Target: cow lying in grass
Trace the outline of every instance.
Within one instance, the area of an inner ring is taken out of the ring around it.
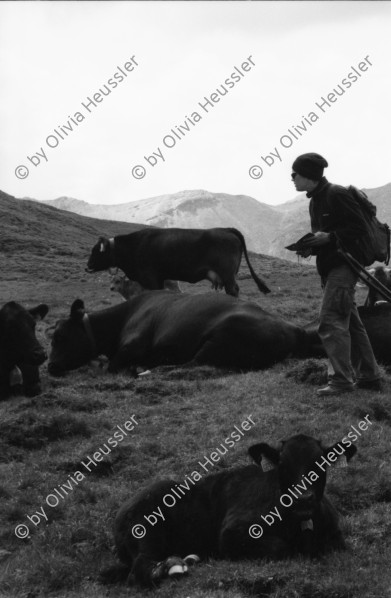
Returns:
[[[377,266],[379,267],[369,269],[368,272],[385,287],[391,294],[391,268],[387,268],[382,266]],[[369,286],[367,297],[365,303],[364,302],[365,307],[373,307],[378,304],[387,303],[383,296],[379,294],[376,290]]]
[[[24,394],[28,396],[35,396],[41,392],[38,366],[44,362],[47,356],[44,350],[36,338],[35,333],[36,321],[45,317],[48,312],[48,306],[42,304],[28,311],[16,302],[11,301],[5,304],[0,311],[0,400],[15,394]]]
[[[247,370],[268,367],[292,354],[298,355],[306,350],[307,335],[304,330],[265,311],[255,303],[240,301],[230,296],[210,293],[197,295],[154,291],[142,293],[130,300],[100,311],[86,314],[83,302],[77,299],[72,305],[69,318],[58,321],[53,335],[51,352],[49,360],[49,372],[54,375],[60,375],[66,371],[78,368],[101,354],[109,357],[109,371],[114,372],[124,369],[150,368],[162,365],[206,365]]]
[[[187,570],[187,563],[210,557],[226,559],[253,558],[285,558],[302,554],[315,557],[328,551],[342,549],[346,546],[338,524],[338,514],[324,494],[328,467],[345,466],[356,452],[356,448],[347,436],[330,448],[324,448],[319,441],[304,435],[296,435],[287,440],[277,449],[263,442],[250,447],[248,452],[256,464],[225,471],[196,480],[193,471],[191,487],[174,480],[160,481],[145,489],[142,493],[123,505],[115,518],[114,533],[117,553],[124,566],[102,572],[102,580],[107,582],[127,578],[129,584],[134,580],[143,586],[152,586],[167,576],[184,574]]]
[[[358,307],[358,311],[367,333],[377,361],[386,364],[391,364],[391,303],[385,302],[379,302],[370,308],[364,305]],[[315,320],[305,327],[308,337],[308,345],[309,349],[308,356],[326,356],[320,338],[318,334],[319,320]]]

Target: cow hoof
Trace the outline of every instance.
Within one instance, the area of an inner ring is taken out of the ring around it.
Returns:
[[[42,390],[40,385],[39,384],[35,384],[37,385],[34,385],[25,389],[25,393],[26,397],[33,397],[38,395],[41,394]]]
[[[181,558],[177,557],[169,557],[165,562],[168,577],[175,578],[179,578],[188,573],[188,567]]]
[[[165,576],[166,572],[166,565],[165,560],[161,562],[157,563],[155,567],[152,569],[151,576],[151,581],[155,583],[159,581]]]
[[[143,371],[142,371],[138,373],[137,372],[137,377],[140,377],[145,376],[151,374],[151,370],[145,370]]]
[[[199,563],[200,563],[201,560],[199,556],[195,554],[190,554],[183,559],[186,564],[187,565],[191,567]]]

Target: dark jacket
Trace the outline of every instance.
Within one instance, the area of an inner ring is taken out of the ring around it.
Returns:
[[[309,206],[312,232],[330,232],[330,243],[312,250],[317,257],[316,261],[318,272],[322,277],[327,276],[331,269],[346,263],[337,251],[337,241],[347,251],[359,259],[356,249],[359,240],[366,231],[360,207],[357,201],[342,185],[331,185],[324,176],[315,189],[306,196],[311,198]]]

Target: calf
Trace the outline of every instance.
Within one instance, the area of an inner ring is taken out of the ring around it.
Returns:
[[[38,366],[44,362],[47,356],[44,350],[36,338],[35,333],[36,321],[45,317],[48,312],[48,305],[42,304],[28,311],[20,305],[12,301],[5,304],[0,311],[0,398],[6,398],[18,390],[29,396],[34,396],[41,392]]]
[[[301,553],[313,557],[334,549],[343,549],[345,545],[338,523],[338,514],[324,494],[328,467],[345,466],[357,450],[349,438],[357,439],[350,434],[329,448],[324,448],[319,441],[304,435],[293,436],[275,449],[264,442],[251,446],[248,452],[257,465],[242,467],[195,479],[194,471],[190,487],[173,480],[160,481],[147,488],[139,495],[124,504],[117,514],[114,525],[114,534],[118,557],[123,562],[122,575],[127,572],[129,582],[134,578],[139,583],[146,586],[154,585],[167,575],[183,573],[190,555],[192,560],[209,557],[229,559],[250,558],[279,558],[291,557]]]
[[[385,287],[391,292],[391,268],[386,268],[382,266],[378,266],[367,271],[373,276]],[[364,302],[365,307],[374,307],[377,303],[382,302],[386,303],[384,297],[371,287],[369,287],[367,297],[365,303]]]
[[[126,276],[117,271],[111,276],[110,286],[110,290],[114,292],[118,292],[125,300],[127,300],[141,293],[145,290],[138,282],[129,280]],[[164,280],[164,289],[172,292],[181,293],[181,290],[178,282],[170,280]]]

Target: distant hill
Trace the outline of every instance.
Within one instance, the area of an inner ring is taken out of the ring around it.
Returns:
[[[34,301],[49,302],[51,306],[48,322],[64,313],[64,302],[77,297],[87,299],[90,307],[100,308],[118,300],[109,289],[109,277],[107,273],[89,274],[84,271],[91,248],[100,235],[113,236],[139,230],[144,225],[94,219],[65,211],[30,200],[21,200],[0,191],[0,303],[13,299],[30,304]],[[309,321],[313,316],[314,305],[318,304],[309,292],[312,287],[317,295],[319,287],[318,277],[314,268],[305,263],[297,264],[269,256],[250,252],[251,262],[256,272],[266,281],[273,292],[266,296],[262,295],[253,281],[246,262],[243,258],[238,275],[241,298],[260,302],[266,309],[270,309],[284,317]],[[210,281],[203,281],[196,284],[182,283],[183,290],[192,293],[211,292]],[[296,295],[301,296],[298,304]]]
[[[253,251],[267,253],[274,240],[276,228],[278,224],[279,214],[270,206],[261,203],[250,197],[242,195],[230,195],[222,193],[212,193],[202,190],[182,191],[171,195],[167,195],[126,203],[114,205],[100,205],[90,204],[76,199],[64,197],[48,201],[40,202],[61,209],[96,218],[102,218],[127,222],[141,222],[146,225],[162,227],[198,228],[227,227],[235,227],[244,232],[248,248]]]
[[[226,227],[235,227],[242,231],[245,236],[248,248],[253,251],[291,260],[296,260],[296,255],[284,250],[286,246],[309,231],[308,200],[303,193],[291,201],[275,206],[271,206],[246,195],[231,195],[223,193],[213,193],[203,190],[192,190],[114,205],[95,205],[72,198],[62,197],[41,203],[89,217],[102,218],[118,221],[165,227],[206,228],[219,226]],[[380,219],[391,222],[391,183],[379,188],[366,190],[371,200],[377,206]]]
[[[107,221],[89,218],[56,209],[31,200],[21,200],[0,191],[0,220],[1,224],[0,245],[0,280],[9,280],[11,272],[15,278],[31,278],[33,273],[34,277],[44,280],[55,278],[60,280],[63,275],[78,278],[85,265],[91,248],[100,235],[112,236],[143,228],[143,225]]]

